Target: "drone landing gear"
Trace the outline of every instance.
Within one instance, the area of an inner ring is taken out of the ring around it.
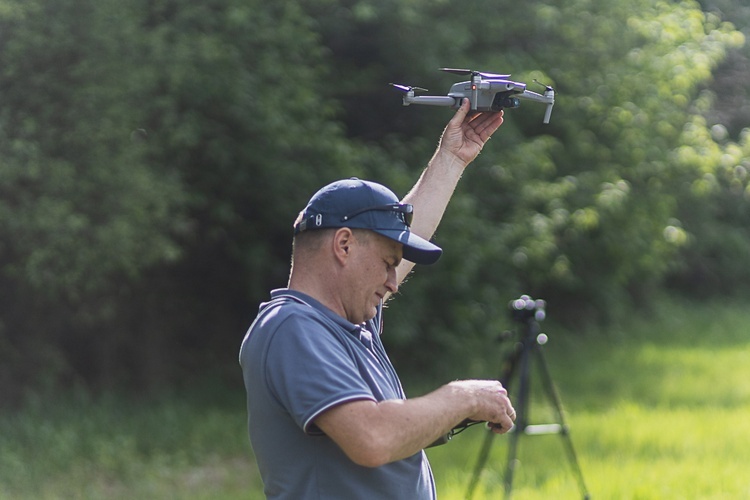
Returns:
[[[514,319],[524,324],[524,330],[520,340],[504,362],[500,381],[509,391],[513,376],[518,375],[518,391],[513,401],[517,416],[514,428],[509,433],[509,450],[504,479],[505,498],[510,498],[514,473],[517,465],[516,457],[520,436],[524,434],[529,435],[558,434],[562,437],[564,446],[584,500],[588,500],[589,496],[563,414],[561,401],[555,389],[542,349],[547,340],[546,335],[540,333],[539,323],[544,317],[544,301],[534,301],[526,295],[510,303]],[[543,388],[556,413],[557,423],[535,425],[529,425],[528,407],[530,388],[530,367],[533,356],[537,359]],[[466,495],[467,500],[471,500],[479,480],[480,475],[488,459],[494,433],[487,431]]]

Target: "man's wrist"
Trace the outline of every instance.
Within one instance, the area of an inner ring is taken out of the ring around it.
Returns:
[[[463,381],[454,381],[445,385],[450,391],[453,407],[460,410],[460,420],[476,413],[479,407],[479,402],[473,391],[467,391],[466,383]]]
[[[466,162],[456,154],[447,150],[440,148],[438,148],[429,163],[428,167],[443,169],[447,171],[455,171],[459,174],[463,172],[470,162]]]

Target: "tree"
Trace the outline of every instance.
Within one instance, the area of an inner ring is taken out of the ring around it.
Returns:
[[[747,123],[750,110],[750,102],[746,82],[750,74],[750,45],[737,43],[733,46],[726,59],[716,70],[695,105],[697,116],[685,130],[683,143],[674,159],[695,173],[693,178],[684,180],[678,209],[679,217],[688,236],[687,244],[682,249],[676,268],[669,277],[669,283],[684,293],[700,297],[747,292],[750,275],[750,258],[747,249],[750,244],[750,217],[748,179],[750,164]],[[729,0],[709,0],[701,3],[710,17],[742,27],[744,37],[748,35],[747,23],[750,18],[750,9],[740,2]]]
[[[83,0],[61,3],[37,1],[5,3],[0,51],[2,104],[0,112],[0,190],[0,233],[5,243],[0,250],[0,287],[5,291],[0,307],[0,337],[4,348],[0,391],[10,391],[28,381],[52,380],[61,372],[70,373],[71,352],[91,350],[85,361],[102,371],[122,337],[97,335],[102,324],[115,319],[117,295],[153,263],[175,260],[181,253],[173,238],[180,225],[181,186],[170,170],[157,170],[146,161],[138,130],[138,97],[127,69],[137,62],[128,58],[129,34],[127,27]],[[116,52],[124,55],[119,61],[111,56]]]
[[[314,184],[339,176],[359,153],[343,141],[332,115],[333,103],[319,97],[325,70],[310,21],[293,5],[217,0],[196,5],[180,1],[139,2],[38,1],[5,3],[0,50],[2,103],[1,113],[3,198],[0,204],[0,231],[5,244],[0,251],[0,276],[6,295],[0,306],[0,343],[5,347],[1,390],[65,378],[110,386],[118,384],[153,386],[169,381],[238,342],[252,309],[248,302],[274,281],[281,285],[280,266],[267,263],[289,259],[278,254],[281,240],[287,248],[292,219]]]

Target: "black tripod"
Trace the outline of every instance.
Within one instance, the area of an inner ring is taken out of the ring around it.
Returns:
[[[504,479],[505,497],[510,498],[519,437],[522,435],[561,434],[573,471],[578,481],[580,490],[584,499],[589,497],[575,452],[568,428],[564,421],[561,402],[553,384],[541,347],[548,341],[546,335],[540,332],[539,322],[545,318],[545,302],[541,300],[534,300],[525,295],[509,303],[513,319],[525,325],[520,339],[516,344],[514,350],[510,352],[503,364],[500,381],[509,391],[511,380],[517,373],[519,377],[518,392],[513,398],[513,404],[517,414],[514,428],[510,431],[509,452]],[[543,387],[557,414],[557,423],[536,425],[529,425],[528,407],[530,388],[530,369],[532,353],[538,360]],[[487,462],[494,433],[487,431],[467,492],[467,500],[471,500],[482,470]]]

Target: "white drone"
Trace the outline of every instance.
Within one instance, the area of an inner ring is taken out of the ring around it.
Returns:
[[[391,85],[405,93],[403,100],[403,105],[418,104],[459,108],[464,98],[469,98],[473,111],[488,111],[497,112],[505,108],[513,108],[521,106],[519,98],[527,99],[547,104],[543,123],[549,123],[554,101],[554,90],[551,86],[539,84],[545,87],[543,95],[526,89],[527,84],[508,80],[510,75],[487,73],[464,69],[439,68],[443,71],[460,75],[471,75],[471,80],[453,84],[446,96],[416,96],[416,92],[426,92],[427,89],[391,83]]]

